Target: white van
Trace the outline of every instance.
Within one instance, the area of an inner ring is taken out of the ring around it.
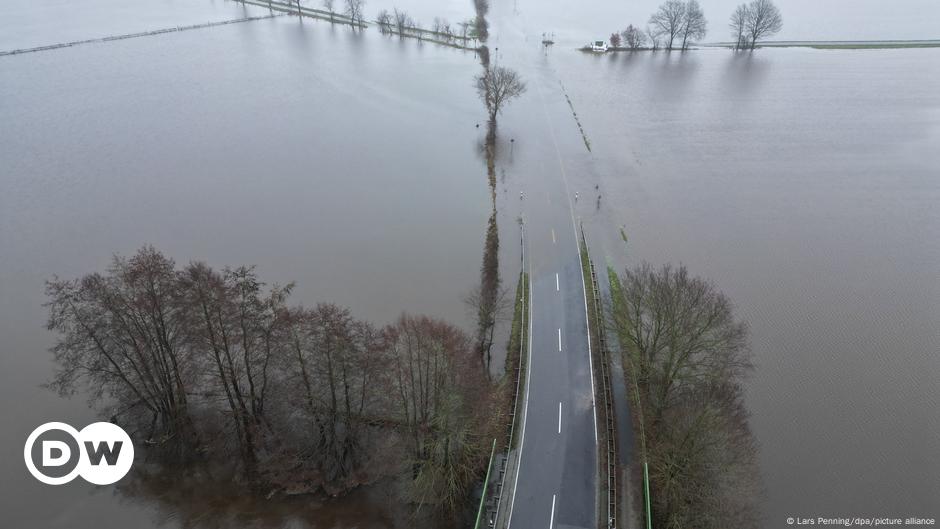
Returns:
[[[592,43],[591,47],[591,51],[596,52],[608,52],[608,47],[607,42],[602,40],[597,40]]]

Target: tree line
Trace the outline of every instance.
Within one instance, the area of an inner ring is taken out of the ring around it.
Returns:
[[[404,482],[405,500],[453,514],[463,507],[487,462],[488,445],[499,422],[499,392],[485,372],[468,335],[451,324],[431,317],[406,315],[381,328],[353,317],[348,309],[327,302],[308,307],[287,304],[294,284],[265,286],[251,267],[215,269],[200,261],[181,266],[150,246],[128,258],[116,256],[105,272],[47,281],[48,328],[58,334],[52,350],[57,368],[49,386],[67,396],[84,387],[104,415],[126,428],[146,459],[160,465],[186,467],[196,464],[221,471],[262,494],[324,492],[334,496],[390,476]]]
[[[480,28],[479,19],[468,19],[453,25],[445,19],[436,16],[430,29],[426,29],[405,11],[394,8],[391,12],[383,8],[376,16],[375,23],[383,34],[397,34],[402,38],[409,37],[430,40],[442,39],[437,42],[468,49],[467,41],[481,38],[481,34],[485,34],[486,28]],[[367,25],[365,18],[365,0],[320,0],[321,9],[301,6],[300,0],[285,0],[276,4],[268,0],[269,8],[286,6],[291,8],[290,12],[295,12],[299,15],[325,19],[333,23],[347,24],[356,29],[364,29]]]
[[[617,274],[610,270],[609,324],[619,340],[633,411],[634,429],[639,440],[641,462],[648,462],[653,527],[668,529],[698,529],[755,528],[759,526],[756,502],[760,492],[756,442],[748,426],[748,414],[743,401],[743,380],[752,369],[747,326],[734,318],[731,302],[709,282],[690,276],[686,268],[665,266],[657,270],[646,264]]]
[[[662,48],[669,50],[678,49],[685,50],[693,43],[703,39],[707,33],[707,22],[703,10],[697,0],[669,0],[660,6],[650,18],[645,29],[631,24],[621,32],[612,33],[609,39],[610,45],[615,48],[625,47],[630,50],[650,49],[655,50]],[[753,49],[760,40],[778,33],[782,27],[782,16],[771,0],[754,0],[747,4],[738,5],[731,17],[729,24],[734,42],[734,49]]]

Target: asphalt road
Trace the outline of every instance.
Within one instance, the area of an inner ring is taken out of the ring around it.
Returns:
[[[521,155],[532,159],[524,165],[538,168],[524,177],[526,197],[520,199],[526,226],[531,293],[530,357],[518,472],[510,505],[509,527],[514,529],[535,528],[593,528],[597,526],[597,431],[585,297],[573,208],[577,206],[574,191],[569,187],[563,151],[571,146],[570,141],[560,148],[552,116],[565,118],[564,101],[552,86],[552,77],[543,71],[541,76],[535,71],[529,78],[528,115],[534,117],[525,138],[527,152]]]

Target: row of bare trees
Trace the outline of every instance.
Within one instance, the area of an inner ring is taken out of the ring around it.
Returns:
[[[686,50],[690,44],[703,38],[707,33],[707,23],[702,9],[697,0],[667,0],[651,17],[645,29],[630,25],[619,33],[613,33],[609,38],[611,46],[619,49],[622,45],[630,50],[650,49],[656,50],[662,47],[671,50],[675,48],[677,41],[679,49]],[[754,0],[748,4],[742,4],[736,8],[730,19],[730,27],[735,40],[734,49],[753,49],[760,40],[778,33],[782,28],[782,16],[771,0]]]
[[[383,329],[354,318],[347,309],[326,303],[310,308],[287,305],[293,285],[266,287],[250,267],[215,269],[197,261],[182,267],[149,246],[130,258],[115,257],[107,271],[70,280],[54,279],[47,283],[49,328],[58,334],[52,351],[58,368],[50,386],[66,396],[85,387],[103,412],[127,428],[145,456],[168,467],[202,461],[240,477],[243,482],[265,492],[326,492],[334,495],[387,476],[396,476],[408,483],[408,500],[459,509],[485,462],[497,395],[476,355],[470,336],[444,321],[405,315]]]
[[[478,32],[475,20],[468,20],[457,23],[455,28],[448,20],[438,17],[434,19],[430,29],[424,29],[420,23],[413,18],[405,11],[396,8],[391,12],[383,9],[377,16],[376,21],[379,30],[385,34],[397,34],[402,38],[409,37],[423,37],[430,34],[434,38],[441,39],[447,43],[455,43],[466,47],[467,41],[478,38]]]
[[[672,50],[678,41],[680,49],[685,50],[694,42],[704,38],[707,32],[707,22],[702,9],[697,0],[668,0],[651,16],[645,30],[631,24],[621,32],[611,34],[609,40],[612,47],[619,48],[623,45],[631,50],[648,49],[656,50],[663,46],[667,49]]]
[[[681,42],[681,49],[686,50],[691,43],[705,37],[707,30],[707,23],[702,9],[697,0],[667,0],[650,18],[648,32],[654,47],[658,47],[660,39],[666,49],[672,50],[677,40]]]
[[[760,491],[756,444],[748,425],[748,414],[743,403],[743,378],[752,370],[746,325],[734,318],[731,302],[707,281],[690,276],[685,267],[657,269],[644,265],[611,276],[610,324],[620,344],[643,459],[648,462],[653,526],[674,529],[755,528],[759,525],[755,503]]]
[[[348,19],[348,23],[354,27],[362,28],[365,27],[364,16],[363,12],[365,4],[365,0],[343,0],[343,10],[341,14]],[[336,0],[321,0],[321,5],[325,11],[329,13],[330,21],[335,22],[335,17]],[[300,0],[297,0],[298,14],[301,8]]]

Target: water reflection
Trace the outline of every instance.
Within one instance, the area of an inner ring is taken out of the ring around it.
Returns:
[[[251,263],[271,282],[298,281],[296,300],[308,306],[327,300],[351,307],[356,316],[380,324],[392,321],[403,311],[432,314],[473,330],[461,299],[480,279],[480,239],[493,205],[474,147],[477,135],[472,125],[483,114],[471,82],[480,65],[472,53],[407,41],[394,43],[375,32],[344,32],[325,23],[278,17],[271,20],[65,49],[2,61],[0,118],[19,126],[0,128],[0,189],[0,337],[0,394],[5,402],[31,402],[27,410],[3,407],[2,447],[9,453],[21,453],[23,439],[38,424],[56,419],[81,426],[95,420],[81,396],[65,401],[37,386],[50,377],[43,281],[54,275],[72,277],[105,267],[111,253],[129,253],[150,242],[180,260]],[[159,524],[194,523],[217,513],[198,513],[199,501],[219,502],[228,492],[199,496],[211,487],[197,485],[177,495],[161,485],[177,477],[137,484],[135,501],[122,501],[112,487],[95,489],[79,482],[52,490],[29,478],[19,457],[1,461],[0,505],[8,527],[93,528],[106,516],[118,526],[144,527],[152,495],[160,506]],[[379,502],[375,510],[359,505],[351,517],[362,527],[415,526]],[[269,505],[247,500],[233,507],[232,521]],[[284,520],[333,520],[327,511],[291,513]],[[337,511],[335,521],[351,513]]]
[[[940,165],[937,149],[930,147],[940,123],[940,70],[937,50],[834,51],[783,49],[740,54],[720,49],[624,56],[624,68],[610,68],[579,55],[554,56],[557,70],[596,146],[593,152],[604,192],[600,212],[590,222],[593,243],[622,264],[681,262],[717,283],[751,325],[757,371],[747,390],[753,428],[761,446],[761,470],[768,488],[764,526],[773,527],[794,512],[880,512],[894,517],[936,512],[935,499],[940,496],[940,439],[938,343],[940,240],[940,187],[936,178]],[[622,239],[613,226],[624,226],[630,239],[624,256]],[[574,185],[594,184],[572,170]]]
[[[428,526],[429,521],[423,517],[418,517],[406,506],[399,504],[390,488],[379,486],[355,491],[340,501],[309,496],[270,499],[248,491],[231,481],[178,470],[148,468],[141,465],[118,487],[123,502],[135,504],[148,511],[154,527],[178,527],[182,529],[228,529],[235,527],[246,529],[289,529],[293,528],[326,529],[385,529]]]
[[[721,78],[723,85],[743,100],[747,100],[748,96],[761,89],[772,65],[768,57],[751,52],[739,52],[730,54],[725,63],[725,70]]]

